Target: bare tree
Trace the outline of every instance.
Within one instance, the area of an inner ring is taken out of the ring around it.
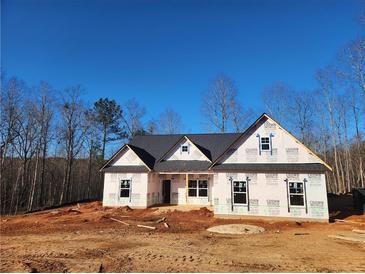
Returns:
[[[208,125],[213,127],[219,131],[223,133],[227,131],[228,124],[231,117],[231,111],[230,107],[232,103],[237,101],[237,89],[232,79],[222,73],[214,78],[209,87],[203,95],[202,113]]]
[[[85,125],[85,107],[80,97],[81,93],[81,89],[79,85],[65,89],[65,96],[61,99],[60,110],[61,118],[60,125],[58,129],[59,142],[63,143],[66,158],[66,162],[64,172],[64,176],[61,188],[61,191],[59,203],[61,204],[71,198],[71,176],[75,158],[82,148],[86,129],[83,125]]]
[[[338,71],[338,72],[344,79],[348,81],[350,85],[353,85],[359,88],[365,95],[365,36],[351,42],[342,49],[339,54],[339,59],[341,66]]]
[[[162,113],[161,113],[159,121],[159,127],[161,131],[161,133],[168,134],[174,134],[181,133],[182,127],[182,121],[181,117],[178,113],[173,110],[169,108],[168,108]]]
[[[40,127],[39,143],[39,151],[38,155],[40,155],[41,159],[40,185],[39,188],[40,192],[39,199],[39,205],[42,206],[45,201],[45,189],[46,185],[45,183],[46,161],[49,143],[51,142],[52,135],[51,132],[52,120],[54,116],[54,104],[55,100],[53,94],[53,89],[49,84],[45,82],[41,82],[39,86],[39,93],[37,103],[37,121]]]
[[[282,121],[285,121],[288,126],[298,132],[301,141],[307,145],[311,145],[314,141],[313,132],[312,128],[314,123],[315,110],[313,102],[313,92],[299,92],[283,83],[277,83],[265,89],[262,93],[262,98],[270,114]]]
[[[331,66],[326,68],[318,71],[316,76],[318,83],[320,87],[320,91],[325,100],[325,105],[327,109],[329,120],[330,127],[332,132],[331,137],[334,154],[336,180],[339,186],[339,192],[345,192],[345,184],[343,180],[343,176],[341,176],[340,170],[342,170],[341,165],[341,161],[340,156],[338,150],[338,134],[335,133],[338,132],[338,128],[336,128],[336,112],[335,107],[336,103],[335,88],[336,83],[335,76],[336,75],[334,70]]]
[[[288,96],[294,92],[294,90],[286,84],[281,82],[277,82],[266,88],[262,91],[261,96],[263,102],[267,110],[270,115],[275,117],[279,120],[283,121],[287,121],[288,117],[287,109],[289,102]]]
[[[135,135],[143,130],[143,128],[141,120],[145,114],[146,112],[145,108],[138,103],[135,98],[132,98],[125,103],[123,118],[128,134],[129,138],[131,138]]]
[[[4,84],[5,80],[2,74],[2,79],[0,103],[0,139],[0,172],[1,196],[2,210],[5,210],[8,200],[8,191],[7,186],[5,183],[4,175],[5,165],[5,159],[7,158],[9,149],[13,143],[19,131],[18,128],[19,127],[18,123],[20,114],[21,104],[20,94],[22,94],[24,90],[24,84],[16,78],[14,77],[5,83]],[[14,183],[11,187],[15,189]]]
[[[150,135],[157,134],[159,132],[158,123],[159,122],[154,119],[152,119],[147,123],[146,128],[147,135],[148,134],[152,134]]]
[[[38,144],[39,129],[36,118],[34,114],[36,110],[35,102],[29,99],[24,101],[25,102],[20,115],[18,117],[17,122],[18,126],[16,129],[16,134],[17,136],[14,140],[14,148],[18,156],[21,160],[21,165],[20,167],[21,173],[20,186],[17,181],[15,185],[14,195],[16,196],[15,209],[15,214],[18,212],[19,202],[23,202],[26,189],[25,190],[25,186],[30,183],[31,179],[30,172],[30,162],[32,158],[35,154],[37,150]],[[35,186],[31,183],[31,192],[33,195]],[[29,205],[29,199],[28,202]]]
[[[250,123],[251,123],[254,116],[254,112],[250,107],[248,110],[244,111],[241,104],[237,101],[231,101],[230,104],[231,118],[235,132],[241,132],[248,127]]]

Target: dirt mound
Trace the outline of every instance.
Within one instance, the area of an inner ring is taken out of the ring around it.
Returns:
[[[128,206],[122,206],[124,207],[120,207],[116,208],[117,211],[124,212],[130,212],[134,210]]]
[[[201,207],[200,209],[196,210],[184,211],[174,210],[172,213],[177,216],[182,215],[186,215],[196,217],[196,216],[209,217],[213,217],[214,215],[214,213],[206,207]]]
[[[201,208],[195,212],[193,212],[200,216],[213,217],[214,215],[214,213],[206,207],[203,207]]]
[[[103,202],[97,201],[88,203],[80,204],[80,206],[82,209],[91,210],[99,210],[103,208],[102,203]]]

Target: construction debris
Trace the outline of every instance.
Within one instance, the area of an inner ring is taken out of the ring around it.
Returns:
[[[293,235],[298,236],[309,235],[309,233],[296,233]]]
[[[165,222],[164,221],[164,226],[167,228],[169,228],[169,225]]]
[[[359,234],[365,234],[365,230],[353,229],[352,231]]]
[[[347,235],[342,234],[332,235],[328,235],[328,237],[338,239],[350,241],[361,242],[365,243],[365,235],[363,234],[357,234],[353,233],[355,234],[345,234]]]
[[[164,217],[162,218],[157,220],[156,223],[160,223],[166,220],[166,217]]]
[[[141,225],[137,225],[137,227],[145,228],[153,230],[157,229],[156,228],[156,227]]]
[[[108,218],[110,219],[117,222],[121,223],[127,226],[131,225],[130,224],[114,218]]]
[[[345,220],[339,219],[335,219],[335,222],[340,222],[352,224],[357,224],[364,225],[364,223],[352,221]]]
[[[99,269],[98,273],[103,273],[104,272],[104,268],[102,262],[99,267]]]
[[[79,209],[75,208],[71,208],[67,211],[72,212],[81,213],[81,211]]]

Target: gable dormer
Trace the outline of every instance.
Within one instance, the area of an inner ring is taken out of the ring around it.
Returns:
[[[179,160],[186,161],[190,160],[201,161],[210,161],[210,159],[200,150],[198,146],[193,143],[187,136],[183,136],[166,154],[162,157],[160,161]]]

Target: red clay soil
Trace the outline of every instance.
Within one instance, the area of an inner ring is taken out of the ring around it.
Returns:
[[[13,217],[1,216],[1,251],[0,272],[7,272],[365,272],[365,244],[329,238],[328,235],[347,233],[355,229],[365,230],[365,215],[348,216],[345,220],[350,220],[354,223],[312,223],[308,222],[232,219],[215,219],[213,213],[205,208],[188,212],[172,211],[161,213],[155,209],[133,210],[128,207],[112,208],[102,207],[100,202],[94,202]],[[212,225],[242,223],[263,226],[266,231],[262,234],[233,236],[212,234],[205,230]],[[156,227],[155,230],[137,227],[137,224]],[[163,217],[170,228],[165,227],[163,222],[158,222]],[[115,221],[109,218],[117,219],[129,225]]]

